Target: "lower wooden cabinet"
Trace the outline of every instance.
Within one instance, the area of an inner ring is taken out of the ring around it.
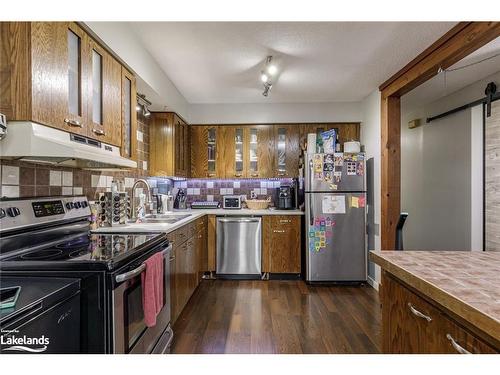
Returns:
[[[168,238],[173,244],[173,250],[171,258],[170,269],[171,323],[175,322],[197,287],[201,278],[200,272],[200,264],[203,257],[203,246],[206,242],[206,225],[204,219],[190,223],[168,234]]]
[[[301,273],[301,216],[283,215],[278,216],[270,215],[262,217],[263,229],[262,256],[262,268],[263,272],[276,273]]]
[[[381,291],[382,303],[382,348],[384,353],[431,354],[499,353],[493,347],[461,325],[443,311],[412,291],[405,285],[384,271],[382,277]]]

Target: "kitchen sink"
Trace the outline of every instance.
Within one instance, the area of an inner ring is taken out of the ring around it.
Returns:
[[[140,221],[143,223],[163,223],[172,224],[189,217],[190,216],[192,216],[190,214],[184,215],[180,215],[158,214],[150,214],[145,216],[146,217]],[[131,220],[128,222],[135,222],[135,220]]]

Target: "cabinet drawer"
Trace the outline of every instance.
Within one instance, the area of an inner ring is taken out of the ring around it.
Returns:
[[[497,353],[494,349],[481,339],[464,328],[443,311],[431,304],[398,281],[384,272],[382,282],[383,345],[383,353],[435,354],[484,353]]]

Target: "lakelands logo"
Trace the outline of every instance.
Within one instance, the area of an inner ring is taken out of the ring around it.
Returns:
[[[2,330],[0,337],[1,351],[4,352],[16,352],[14,351],[22,352],[41,353],[46,351],[50,342],[49,338],[44,335],[37,337],[29,337],[25,335],[21,336],[16,336],[17,330],[6,331]]]

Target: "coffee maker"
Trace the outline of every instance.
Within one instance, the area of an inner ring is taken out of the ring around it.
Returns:
[[[277,209],[282,210],[287,210],[296,209],[296,205],[295,186],[281,186],[276,189],[276,193],[275,204]]]

